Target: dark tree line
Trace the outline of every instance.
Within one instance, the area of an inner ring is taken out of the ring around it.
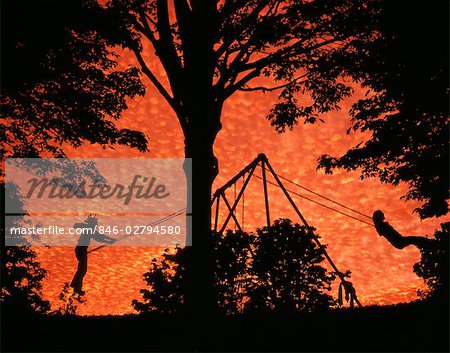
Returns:
[[[319,160],[319,167],[330,173],[337,168],[360,171],[362,178],[377,177],[383,182],[394,184],[405,183],[409,186],[405,199],[419,201],[421,205],[415,210],[422,219],[442,216],[448,214],[449,182],[449,79],[448,64],[449,60],[448,1],[434,1],[415,0],[411,1],[381,1],[382,10],[378,25],[381,36],[366,46],[367,61],[359,63],[361,72],[367,79],[368,90],[365,98],[358,101],[351,109],[352,125],[348,132],[363,131],[371,133],[371,139],[352,148],[340,157],[322,156]],[[426,242],[431,246],[419,247],[421,259],[414,267],[414,272],[424,280],[428,287],[427,297],[438,298],[448,303],[449,223],[443,223]]]

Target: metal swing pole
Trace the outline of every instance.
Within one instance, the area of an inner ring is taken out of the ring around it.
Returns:
[[[241,216],[242,230],[244,233],[245,225],[245,190],[242,197],[242,207]],[[245,176],[242,176],[242,185],[243,185],[245,180]]]
[[[231,217],[233,217],[237,223],[239,223],[235,218],[234,212],[236,207],[240,200],[244,191],[250,180],[256,167],[257,163],[253,164],[253,162],[250,171],[249,169],[249,174],[247,178],[244,183],[244,184],[237,197],[232,207],[230,208],[227,200],[224,193],[225,188],[222,188],[220,192],[222,197],[229,208],[230,212],[227,217],[219,233],[222,233],[225,229]]]
[[[263,158],[261,161],[262,175],[263,186],[264,194],[265,206],[266,216],[267,226],[269,229],[271,224],[270,220],[269,203],[268,194],[267,183],[265,165],[265,161]]]
[[[265,159],[264,162],[267,166],[269,170],[288,200],[295,211],[306,227],[310,228],[308,223],[294,202],[292,198],[284,186],[276,173],[268,161],[267,157],[264,155]],[[339,270],[331,258],[326,251],[325,247],[321,243],[317,236],[312,237],[316,243],[323,251],[323,253],[327,260],[330,264],[336,274],[341,280],[341,282],[349,282],[345,278],[344,274]],[[358,305],[358,306],[363,307],[357,297],[353,298]],[[355,295],[356,296],[356,292]]]
[[[238,220],[231,207],[227,199],[223,193],[222,196],[222,197],[226,206],[227,206],[229,213],[233,219],[238,230],[242,232],[243,231]],[[220,232],[221,234],[224,230],[226,225],[225,223]]]
[[[214,232],[218,231],[217,230],[218,225],[219,211],[220,198],[220,194],[214,197],[216,197],[216,207],[215,211],[214,228]]]

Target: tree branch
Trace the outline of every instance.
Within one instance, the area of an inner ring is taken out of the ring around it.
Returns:
[[[242,28],[246,26],[249,22],[252,23],[252,21],[256,21],[257,16],[261,13],[261,11],[273,0],[260,0],[260,1],[256,7],[247,15],[243,21],[242,19],[240,26],[238,27]],[[230,46],[236,39],[236,37],[230,37],[229,40],[223,42],[222,44],[216,51],[217,58],[220,58],[227,50]]]
[[[246,84],[251,80],[257,77],[261,74],[261,70],[259,69],[255,69],[239,80],[236,84],[228,86],[224,91],[223,98],[224,100],[228,98],[235,92]]]
[[[142,24],[140,23],[136,20],[135,26],[138,26],[139,31],[145,35],[150,41],[155,49],[156,51],[157,44],[157,40],[152,31],[148,23],[149,17],[143,12],[139,13]],[[154,21],[151,22],[154,23]]]
[[[157,56],[160,57],[162,64],[167,73],[173,94],[177,95],[180,86],[179,83],[182,79],[181,70],[182,68],[181,61],[176,50],[170,26],[168,6],[167,0],[156,0],[157,8],[157,28],[159,35],[159,39],[155,48]]]
[[[282,48],[278,50],[273,53],[253,62],[243,65],[241,72],[259,68],[259,70],[275,61],[287,56],[297,56],[301,53],[295,53],[295,51],[299,49],[303,45],[307,38],[304,38],[297,41],[289,46]],[[341,39],[333,38],[316,44],[308,48],[302,48],[301,54],[307,54],[307,53],[325,46],[339,41]]]
[[[141,67],[142,72],[145,73],[152,83],[173,109],[177,112],[179,107],[175,100],[168,92],[153,73],[148,67],[140,52],[137,48],[132,48],[133,51]]]
[[[191,10],[187,1],[188,0],[174,0],[175,12],[180,33],[180,35],[183,44],[186,43],[187,37],[188,37],[189,27],[190,22]]]
[[[301,79],[307,76],[304,74],[288,82],[277,86],[271,87],[260,86],[252,87],[243,87],[237,88],[237,90],[244,91],[255,91],[270,92],[285,88],[292,84],[297,82]],[[304,82],[306,81],[301,81]]]
[[[262,51],[254,50],[253,52],[249,50],[254,40],[254,36],[251,36],[242,47],[231,63],[228,68],[221,71],[221,77],[216,86],[225,86],[226,82],[229,80],[232,86],[234,81],[240,73],[254,69],[259,69],[261,70],[266,66],[287,55],[295,55],[291,52],[297,49],[303,45],[307,38],[303,38],[290,45],[278,50],[274,53],[268,54],[264,57],[254,62],[247,64],[253,53],[263,53]],[[332,39],[329,43],[325,41],[316,47],[312,47],[304,52],[311,51],[321,46],[329,44],[336,39]],[[273,4],[277,5],[278,3]]]

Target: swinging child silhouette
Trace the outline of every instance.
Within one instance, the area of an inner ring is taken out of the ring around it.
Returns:
[[[84,230],[81,233],[75,249],[76,257],[78,261],[78,267],[70,285],[73,288],[74,292],[80,295],[84,295],[85,293],[82,288],[83,284],[83,279],[87,272],[88,254],[88,247],[92,239],[99,242],[107,244],[112,244],[117,240],[115,239],[100,233],[96,229],[98,225],[98,219],[90,214],[84,223],[75,223],[73,227],[74,229],[80,228]]]

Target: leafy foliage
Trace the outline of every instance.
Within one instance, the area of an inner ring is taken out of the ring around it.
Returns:
[[[449,232],[450,222],[441,224],[441,230],[436,230],[434,234],[434,239],[436,242],[436,246],[425,249],[421,249],[421,260],[414,265],[414,271],[418,276],[423,278],[428,287],[429,292],[424,295],[427,297],[438,297],[448,301],[449,295],[449,268],[450,260],[449,253],[450,249]]]
[[[54,315],[76,315],[79,304],[82,304],[86,301],[78,294],[74,293],[68,282],[65,282],[63,287],[58,297],[61,304],[58,309],[53,312]]]
[[[164,87],[147,65],[141,54],[144,47],[141,43],[133,43],[132,49],[141,65],[143,71],[177,113],[185,132],[200,123],[191,119],[199,97],[203,98],[203,104],[215,103],[219,111],[225,100],[237,91],[263,91],[280,90],[280,100],[273,108],[268,118],[279,132],[291,128],[301,119],[306,122],[315,122],[320,114],[338,108],[339,101],[353,93],[350,87],[339,79],[343,76],[352,75],[353,71],[344,65],[354,66],[351,61],[363,62],[367,55],[359,50],[378,37],[374,27],[380,9],[378,2],[373,0],[303,1],[260,0],[212,2],[179,0],[175,2],[175,17],[170,16],[167,0],[109,0],[105,10],[113,19],[122,18],[119,26],[137,40],[148,39],[168,76],[170,88]],[[256,77],[271,77],[278,84],[272,87],[249,85]],[[208,126],[214,127],[217,122],[202,121]],[[301,100],[304,96],[312,101],[307,104]],[[193,83],[188,90],[185,84],[186,80]]]
[[[415,0],[407,3],[398,1],[383,1],[383,16],[378,25],[381,37],[365,46],[367,60],[362,63],[354,59],[357,65],[353,67],[355,76],[362,85],[369,88],[365,98],[358,101],[351,109],[352,123],[351,131],[363,131],[372,133],[369,140],[354,147],[338,158],[326,155],[320,159],[319,166],[329,173],[336,168],[351,170],[361,169],[361,177],[379,177],[381,181],[396,185],[402,182],[407,183],[409,190],[405,196],[406,200],[419,200],[422,204],[416,210],[422,218],[445,215],[448,211],[449,159],[449,137],[448,114],[449,110],[448,59],[448,1],[432,1]]]
[[[144,279],[151,289],[141,289],[144,301],[133,300],[132,303],[134,309],[142,313],[149,312],[158,312],[164,314],[173,314],[179,309],[183,302],[183,292],[185,277],[185,250],[177,247],[174,253],[169,252],[167,248],[159,261],[153,258],[150,271],[144,274]]]
[[[137,68],[119,68],[116,59],[117,55],[111,48],[125,45],[128,39],[112,31],[103,20],[95,1],[70,0],[66,1],[48,0],[38,2],[7,0],[2,2],[2,70],[1,105],[2,117],[0,128],[4,135],[1,147],[2,157],[65,157],[64,145],[77,147],[86,141],[104,146],[112,144],[123,144],[146,151],[146,137],[142,133],[126,129],[118,129],[114,122],[127,107],[126,99],[145,94],[144,86],[140,81]],[[98,23],[103,32],[93,28],[92,23]]]
[[[275,221],[270,230],[266,227],[257,230],[256,234],[229,231],[221,236],[215,232],[216,245],[214,256],[216,265],[215,274],[215,288],[221,310],[227,314],[234,314],[246,311],[264,311],[268,310],[285,311],[312,311],[327,308],[335,304],[334,299],[326,293],[335,277],[320,265],[324,259],[323,252],[313,240],[313,230],[284,219]],[[182,309],[185,280],[185,249],[179,248],[172,254],[167,249],[160,260],[154,259],[149,272],[143,276],[150,288],[141,290],[144,301],[133,300],[133,307],[141,313],[149,312],[172,313]]]
[[[265,227],[257,230],[256,244],[252,266],[252,271],[258,279],[257,285],[251,285],[249,307],[290,311],[310,311],[330,307],[333,303],[333,299],[323,292],[330,290],[330,284],[335,277],[326,270],[321,264],[325,258],[323,252],[313,240],[313,230],[297,224],[292,224],[289,219],[276,220],[270,228]]]
[[[17,243],[21,243],[23,246],[5,246],[5,229],[2,229],[2,236],[0,249],[1,271],[1,283],[0,302],[3,309],[14,311],[15,315],[27,312],[32,312],[47,313],[50,309],[50,303],[42,298],[42,281],[46,275],[46,271],[40,267],[39,263],[36,259],[37,255],[26,243],[26,239],[17,239]],[[23,200],[12,186],[5,197],[6,202],[14,202],[21,206],[23,212]],[[23,222],[23,217],[19,216],[6,217],[5,228],[20,227]],[[4,184],[0,184],[0,188],[4,189]]]

